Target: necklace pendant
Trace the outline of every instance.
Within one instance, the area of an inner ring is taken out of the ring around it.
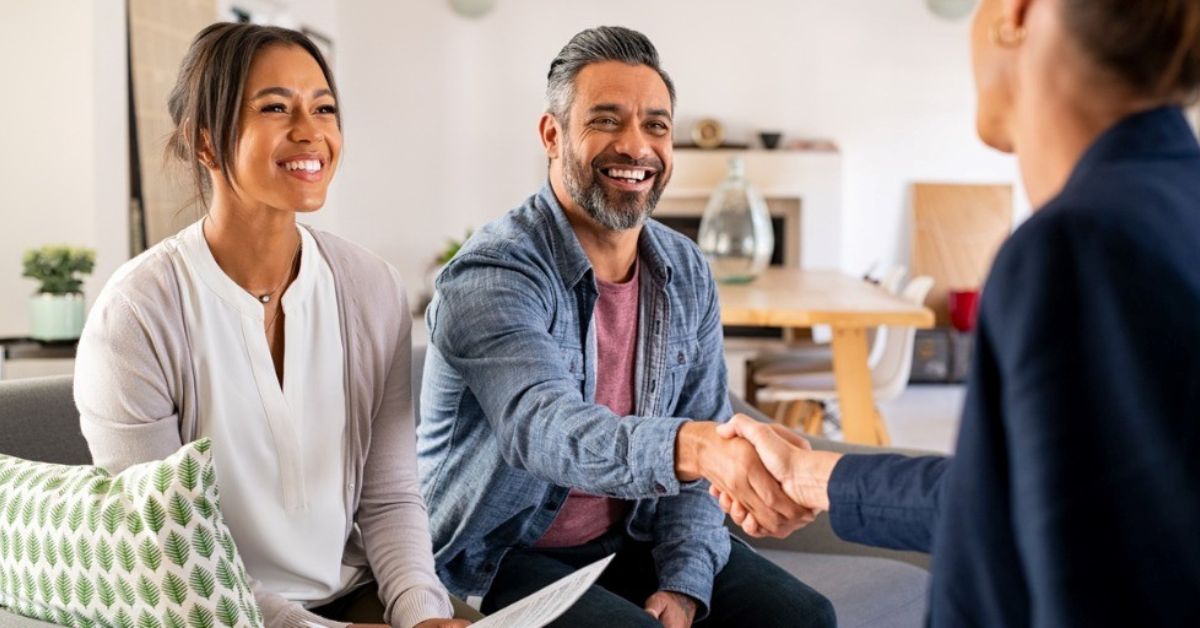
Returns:
[[[259,300],[264,304],[265,304],[269,303],[271,299],[271,295],[269,294],[264,294],[259,297]]]

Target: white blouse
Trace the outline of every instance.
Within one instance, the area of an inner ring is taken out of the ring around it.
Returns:
[[[196,380],[198,436],[213,439],[214,462],[220,484],[221,508],[249,574],[268,590],[310,607],[332,599],[361,579],[363,570],[341,564],[348,535],[344,491],[346,404],[344,386],[344,359],[337,299],[332,274],[307,228],[298,228],[302,242],[298,275],[282,297],[285,339],[282,389],[277,378],[264,329],[264,305],[222,272],[206,243],[201,220],[177,235],[178,247],[167,247],[180,256],[185,273],[181,281]]]

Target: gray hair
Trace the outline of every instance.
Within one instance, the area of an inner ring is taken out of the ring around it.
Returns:
[[[551,63],[547,83],[547,111],[565,123],[575,95],[575,78],[586,66],[596,62],[619,61],[631,65],[645,65],[656,71],[665,84],[670,95],[672,111],[674,109],[676,97],[674,85],[667,73],[661,68],[657,50],[647,37],[641,33],[624,27],[603,26],[580,31],[566,44]]]

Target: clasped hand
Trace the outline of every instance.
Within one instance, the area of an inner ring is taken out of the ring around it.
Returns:
[[[719,459],[706,460],[704,475],[711,483],[710,491],[725,512],[748,534],[755,537],[769,536],[782,538],[812,522],[818,513],[829,508],[827,492],[828,474],[840,456],[829,452],[812,452],[809,442],[793,431],[781,425],[759,422],[738,413],[727,423],[715,426],[714,434],[724,440],[724,447],[713,450],[709,455]]]

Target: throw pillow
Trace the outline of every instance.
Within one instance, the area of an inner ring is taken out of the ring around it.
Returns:
[[[15,613],[70,627],[163,628],[205,628],[263,625],[237,549],[220,514],[217,481],[208,438],[188,444],[165,460],[132,466],[114,477],[98,467],[53,465],[0,455],[0,605]]]

